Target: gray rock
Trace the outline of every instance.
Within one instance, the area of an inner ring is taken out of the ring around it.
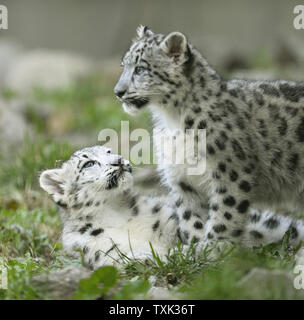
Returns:
[[[0,87],[2,87],[5,83],[9,72],[12,67],[16,62],[18,60],[22,53],[22,49],[18,45],[13,42],[9,40],[1,40],[0,45]]]
[[[34,88],[41,88],[47,90],[62,89],[67,88],[78,78],[86,75],[92,71],[92,63],[86,58],[73,54],[62,51],[54,51],[42,49],[39,49],[27,52],[20,57],[9,70],[6,78],[5,85],[8,88],[19,94],[26,96],[31,95]]]
[[[26,136],[31,136],[32,132],[32,128],[26,121],[25,117],[23,113],[19,111],[20,106],[12,101],[5,101],[0,99],[0,140],[1,142],[0,147],[0,151],[4,156],[11,151],[16,149],[22,145]]]
[[[47,296],[55,300],[71,300],[77,289],[79,281],[90,276],[91,272],[87,269],[83,267],[77,266],[70,266],[61,270],[51,272],[48,274],[43,274],[33,277],[32,281],[32,285],[38,289],[42,290]]]

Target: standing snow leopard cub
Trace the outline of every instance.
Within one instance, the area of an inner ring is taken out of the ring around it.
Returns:
[[[122,60],[123,72],[115,88],[115,93],[122,102],[125,110],[130,113],[134,113],[148,106],[153,114],[155,128],[161,130],[168,136],[175,136],[176,130],[197,129],[206,129],[207,139],[206,145],[207,153],[206,172],[200,175],[187,175],[187,165],[158,165],[164,181],[170,188],[178,206],[178,214],[181,220],[181,234],[186,242],[192,223],[191,216],[199,213],[205,225],[195,225],[194,240],[202,245],[219,243],[231,243],[244,240],[244,232],[249,216],[248,211],[251,206],[272,208],[287,206],[303,210],[304,182],[304,83],[280,80],[275,81],[226,80],[221,77],[192,45],[181,32],[173,32],[167,35],[154,33],[146,27],[140,26],[136,38]],[[279,218],[272,217],[263,223],[270,234],[281,227]],[[248,241],[255,243],[263,237],[261,233],[252,232]],[[292,222],[290,228],[292,240],[297,240],[300,236]],[[210,213],[206,215],[201,205],[207,196]],[[198,153],[197,158],[199,162],[203,155]]]
[[[91,270],[107,264],[115,264],[120,262],[120,253],[136,259],[144,259],[152,255],[149,241],[157,253],[161,256],[167,255],[169,248],[173,247],[178,239],[178,220],[174,209],[167,206],[156,199],[140,196],[133,190],[132,168],[128,161],[117,155],[112,154],[110,149],[98,145],[80,150],[74,153],[68,161],[63,164],[61,168],[44,171],[40,177],[40,186],[53,197],[54,202],[59,206],[63,225],[62,236],[63,247],[69,254],[78,256],[74,248],[82,248],[85,263]]]

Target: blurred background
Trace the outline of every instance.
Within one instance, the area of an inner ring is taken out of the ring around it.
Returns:
[[[0,30],[0,259],[11,261],[11,290],[6,293],[6,298],[33,298],[33,291],[23,290],[27,281],[25,276],[49,266],[61,267],[62,263],[56,257],[56,253],[60,248],[60,222],[57,209],[40,189],[38,185],[39,174],[43,169],[57,167],[77,149],[97,143],[98,132],[104,128],[112,128],[120,132],[120,120],[130,120],[130,128],[142,127],[151,130],[150,116],[147,112],[132,118],[125,114],[113,93],[113,88],[121,73],[120,59],[128,48],[139,24],[148,25],[154,32],[165,33],[176,30],[182,31],[216,69],[228,78],[239,77],[273,79],[280,78],[304,80],[304,30],[295,30],[293,24],[294,17],[293,10],[301,2],[296,0],[200,0],[181,1],[175,0],[111,0],[0,0],[0,4],[6,5],[8,9],[8,30]],[[166,192],[155,185],[157,178],[154,169],[150,167],[135,170],[136,185],[150,194]]]
[[[149,114],[143,113],[138,117],[131,118],[125,114],[113,93],[113,88],[121,72],[120,59],[128,48],[138,25],[148,25],[154,32],[165,33],[176,30],[184,32],[193,44],[197,46],[210,63],[226,77],[243,77],[273,79],[282,77],[297,80],[303,80],[304,52],[304,30],[295,30],[293,25],[294,15],[293,11],[297,1],[271,0],[265,1],[259,0],[255,1],[233,0],[228,2],[223,0],[185,1],[101,0],[21,0],[1,0],[8,9],[8,30],[0,30],[0,169],[0,183],[18,190],[36,189],[39,170],[55,166],[56,160],[65,160],[75,149],[98,143],[98,132],[104,128],[113,128],[120,131],[120,120],[130,120],[131,128],[142,127],[151,129]]]

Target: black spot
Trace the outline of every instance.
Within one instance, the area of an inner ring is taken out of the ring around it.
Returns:
[[[202,75],[200,78],[200,80],[199,78],[201,88],[204,88],[206,84],[206,81]]]
[[[277,219],[273,218],[270,218],[264,222],[264,224],[267,228],[272,229],[274,229],[278,227],[279,225],[279,221]]]
[[[296,130],[296,132],[297,140],[300,142],[304,142],[304,117],[302,117],[300,122]]]
[[[255,91],[254,93],[254,97],[258,105],[263,106],[265,102],[263,96],[260,92]]]
[[[213,239],[214,238],[213,234],[209,232],[207,235],[208,240],[209,239]]]
[[[92,224],[90,223],[88,223],[81,228],[79,230],[80,233],[83,234],[90,228],[92,227]]]
[[[243,182],[242,180],[239,186],[240,189],[245,192],[249,192],[251,189],[251,184],[250,186],[249,182],[243,180]]]
[[[180,207],[183,202],[183,200],[184,199],[180,198],[175,202],[175,205],[178,209]]]
[[[298,111],[299,110],[293,107],[287,106],[285,108],[286,113],[287,113],[293,117],[295,117],[297,115]]]
[[[193,188],[188,184],[185,183],[181,181],[179,184],[181,188],[184,192],[195,192]]]
[[[206,129],[206,121],[205,120],[201,120],[198,124],[197,128],[199,129],[203,129],[201,130]]]
[[[95,262],[99,260],[100,256],[100,251],[96,251],[95,254]]]
[[[301,83],[297,84],[291,85],[287,83],[284,83],[279,85],[279,87],[285,98],[290,101],[294,102],[298,102],[300,98],[304,97],[304,84]]]
[[[162,206],[160,204],[156,204],[152,209],[152,213],[155,214],[159,212],[161,210]]]
[[[92,205],[93,203],[93,201],[91,200],[89,201],[84,205],[88,207]]]
[[[251,230],[250,233],[250,235],[256,239],[262,239],[263,237],[263,236],[260,232],[253,230]]]
[[[226,173],[226,164],[222,162],[221,161],[218,165],[219,170],[224,173],[225,171]]]
[[[198,114],[199,113],[202,111],[201,107],[197,106],[194,106],[192,109],[194,113]]]
[[[247,210],[250,204],[251,203],[247,200],[242,200],[244,201],[241,201],[237,207],[238,212],[241,213],[245,213]]]
[[[195,229],[202,229],[203,228],[203,224],[199,221],[195,221],[194,225],[193,225]]]
[[[82,252],[83,250],[83,254],[87,254],[87,253],[89,249],[87,246],[84,246]]]
[[[287,122],[285,118],[280,118],[280,122],[278,128],[279,133],[282,137],[283,136],[286,134],[287,130]]]
[[[231,170],[230,174],[229,177],[230,175],[230,180],[233,182],[237,180],[238,178],[238,173],[236,171],[232,170]]]
[[[207,150],[208,154],[213,155],[215,154],[215,150],[212,145],[208,144],[207,145]]]
[[[259,87],[263,90],[264,94],[268,95],[273,96],[279,97],[280,95],[278,89],[273,86],[269,84],[261,84]]]
[[[226,227],[224,224],[218,224],[213,226],[213,230],[217,233],[220,233],[226,231],[227,228]]]
[[[231,207],[235,205],[236,202],[234,198],[235,197],[229,196],[225,198],[224,197],[223,203],[226,205]]]
[[[227,220],[231,220],[232,216],[231,213],[227,212],[226,213],[225,211],[224,216]]]
[[[229,94],[232,96],[237,98],[238,96],[237,90],[233,89],[229,89],[231,90],[228,90]]]
[[[297,227],[295,227],[292,225],[291,224],[289,228],[291,239],[294,240],[298,237],[298,232],[296,228]]]
[[[96,236],[105,231],[101,228],[99,228],[94,230],[90,233],[92,236]]]
[[[244,167],[243,170],[245,173],[250,174],[252,173],[252,169],[249,167]]]
[[[194,236],[193,236],[191,240],[192,245],[193,244],[198,243],[200,239],[198,237]]]
[[[232,237],[237,237],[241,236],[241,235],[243,232],[243,230],[239,229],[235,230],[233,230],[231,234]]]
[[[192,212],[190,210],[186,210],[183,215],[183,219],[188,220],[190,219]]]
[[[235,139],[234,138],[231,142],[232,147],[236,157],[241,160],[245,160],[246,158],[245,152],[244,151],[239,142]]]
[[[160,222],[158,219],[153,225],[152,228],[153,231],[156,231],[158,229]]]
[[[245,129],[245,123],[243,118],[239,117],[237,117],[236,122],[237,127],[242,130]]]
[[[261,215],[257,213],[254,214],[249,216],[249,220],[253,223],[258,223],[260,221],[261,217]]]
[[[194,121],[191,117],[187,116],[185,119],[185,129],[191,129],[194,123]]]
[[[296,169],[298,165],[299,159],[299,155],[296,153],[294,153],[290,155],[288,159],[288,165],[287,163],[288,170],[290,170],[293,174]]]
[[[214,141],[219,150],[224,150],[226,149],[226,145],[225,144],[221,138],[216,138],[215,141]]]
[[[176,213],[173,213],[169,218],[168,220],[172,220],[179,221],[179,217],[178,216]]]
[[[57,205],[62,208],[65,209],[67,208],[67,204],[61,201],[56,202]],[[73,207],[74,209],[74,206]]]
[[[230,123],[226,123],[225,126],[227,129],[231,131],[232,129],[232,127]]]
[[[211,210],[216,211],[218,211],[219,207],[218,204],[212,204],[211,206]]]
[[[137,216],[139,212],[137,205],[136,207],[135,205],[132,209],[132,214],[133,216]]]

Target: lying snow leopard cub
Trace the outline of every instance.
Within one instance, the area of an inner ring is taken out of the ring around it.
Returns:
[[[194,214],[199,214],[204,221],[204,227],[198,226],[196,239],[201,245],[212,244],[219,240],[224,244],[243,240],[245,227],[248,221],[248,212],[250,207],[265,207],[269,208],[289,205],[303,212],[304,179],[304,83],[282,81],[225,80],[213,69],[181,32],[173,32],[166,35],[154,33],[146,27],[140,27],[136,38],[122,60],[123,72],[115,88],[115,93],[122,102],[125,110],[130,113],[134,113],[148,106],[151,110],[155,121],[154,127],[164,132],[167,137],[175,135],[176,130],[199,129],[206,129],[207,139],[207,168],[205,173],[200,175],[188,175],[187,166],[159,164],[159,169],[165,182],[170,188],[177,201],[178,213],[181,220],[182,235],[187,235],[192,225],[189,218]],[[274,217],[266,223],[267,230],[272,233],[280,227],[280,220]],[[201,203],[205,203],[206,196],[211,207],[207,216],[201,208]],[[253,242],[259,240],[260,235],[252,233],[251,238]],[[197,159],[201,162],[204,155],[197,153]],[[295,232],[291,235],[296,240],[299,235]],[[162,151],[159,147],[158,153],[159,159]]]
[[[160,255],[165,255],[180,239],[179,221],[175,209],[170,207],[160,200],[138,195],[133,189],[130,163],[119,156],[111,154],[109,149],[99,146],[95,146],[78,151],[58,169],[46,170],[40,176],[40,186],[49,193],[60,208],[63,227],[62,240],[64,249],[71,255],[77,255],[74,249],[79,248],[83,249],[85,264],[93,270],[105,264],[117,264],[120,259],[116,246],[126,256],[142,259],[149,257],[151,252],[149,241]],[[273,218],[273,213],[250,210],[250,221],[245,229],[244,237],[250,239],[253,233],[258,240],[258,244],[263,245],[281,240],[291,224],[295,225],[291,232],[298,234],[297,240],[291,240],[290,245],[296,246],[300,240],[304,240],[304,224],[300,221],[293,221],[289,218],[279,216],[280,226],[272,234],[267,233],[267,225]],[[198,225],[202,223],[200,217],[192,215],[190,219],[193,225]],[[195,227],[193,227],[188,237],[195,235]]]
[[[114,264],[120,261],[118,251],[130,257],[138,259],[146,259],[151,253],[149,241],[160,256],[166,255],[169,248],[174,246],[177,239],[178,222],[175,210],[155,199],[137,195],[133,189],[132,168],[128,161],[117,155],[112,154],[110,149],[99,146],[94,146],[75,152],[68,161],[63,164],[61,168],[44,171],[40,177],[40,186],[50,194],[55,202],[60,208],[63,227],[62,236],[63,247],[70,255],[77,255],[75,248],[80,247],[84,254],[85,263],[89,268],[94,269],[106,264]]]

